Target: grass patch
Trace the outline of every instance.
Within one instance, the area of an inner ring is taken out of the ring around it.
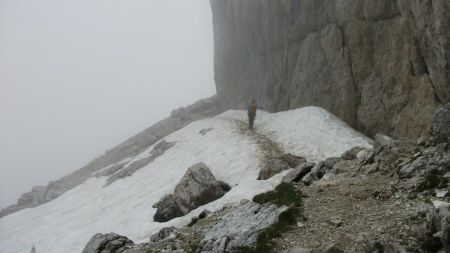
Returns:
[[[278,206],[286,206],[290,208],[279,215],[277,223],[273,224],[272,226],[265,229],[258,235],[256,245],[255,247],[242,247],[240,250],[241,253],[270,253],[274,252],[274,239],[280,237],[282,233],[288,231],[292,225],[296,224],[298,218],[302,216],[302,201],[300,192],[290,183],[282,183],[272,191],[255,196],[253,201],[260,204],[268,203],[272,203]]]
[[[437,170],[432,170],[427,173],[424,181],[419,184],[418,189],[420,191],[432,190],[433,189],[437,187],[439,188],[443,188],[448,186],[448,179],[441,176]]]
[[[278,206],[301,206],[302,202],[301,195],[299,191],[292,184],[288,183],[282,183],[276,187],[274,191],[269,192],[260,194],[254,197],[253,200],[256,203],[261,204],[268,203],[272,203]]]

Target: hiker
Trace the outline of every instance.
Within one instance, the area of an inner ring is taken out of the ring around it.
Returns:
[[[254,122],[256,115],[257,109],[257,105],[255,100],[252,100],[248,108],[249,127],[249,129],[253,129]]]
[[[34,245],[33,245],[30,253],[36,253],[36,249]]]

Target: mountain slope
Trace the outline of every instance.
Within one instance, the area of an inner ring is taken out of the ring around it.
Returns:
[[[243,199],[248,199],[259,193],[268,191],[278,184],[285,172],[265,181],[256,181],[260,169],[266,158],[276,152],[289,152],[303,156],[310,160],[317,160],[332,156],[337,156],[353,146],[371,147],[369,140],[323,109],[310,107],[275,114],[263,113],[257,120],[255,132],[247,131],[245,127],[246,111],[229,111],[218,116],[194,122],[163,139],[176,144],[148,164],[131,175],[105,186],[108,177],[93,177],[54,200],[40,206],[20,211],[0,219],[0,252],[9,253],[28,252],[34,244],[39,252],[80,252],[91,236],[98,232],[115,232],[129,236],[133,240],[138,242],[147,240],[149,235],[161,228],[172,225],[179,226],[187,224],[192,216],[206,209],[213,211],[217,210],[227,203],[235,203]],[[224,197],[195,210],[186,216],[174,219],[166,223],[156,223],[151,220],[156,210],[151,206],[171,191],[189,166],[202,161],[207,164],[216,178],[225,182],[233,187]],[[125,169],[134,162],[149,157],[154,145],[137,156],[125,158]],[[275,150],[269,143],[276,143],[281,150]]]
[[[221,112],[217,103],[217,96],[212,97],[200,100],[189,106],[179,108],[173,111],[170,116],[162,120],[109,150],[102,155],[93,160],[83,167],[53,182],[49,182],[47,186],[34,186],[31,191],[24,194],[20,197],[17,204],[5,208],[0,211],[0,218],[7,215],[26,208],[34,207],[53,200],[83,182],[87,179],[92,176],[92,173],[117,163],[128,157],[135,156],[151,146],[165,136],[185,126],[194,121],[219,114]]]

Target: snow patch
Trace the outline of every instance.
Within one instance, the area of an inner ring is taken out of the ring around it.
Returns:
[[[88,240],[96,233],[104,233],[113,232],[124,235],[136,242],[146,242],[151,234],[166,226],[182,226],[190,222],[191,218],[205,209],[212,211],[218,210],[225,205],[238,203],[243,199],[250,199],[257,194],[271,190],[279,184],[286,171],[275,176],[269,180],[256,181],[263,152],[251,135],[243,134],[234,120],[247,121],[246,111],[229,111],[216,117],[194,122],[164,138],[168,142],[178,143],[152,162],[129,177],[119,180],[104,188],[107,177],[91,178],[53,201],[37,207],[23,210],[0,219],[0,253],[28,253],[34,244],[38,252],[54,253],[65,252],[81,252]],[[280,144],[285,151],[316,161],[331,156],[337,156],[354,146],[371,148],[371,141],[323,109],[312,107],[272,114],[265,112],[258,116],[255,129]],[[203,162],[209,166],[216,179],[226,182],[233,188],[220,199],[199,208],[185,216],[174,219],[166,223],[153,223],[153,216],[157,210],[151,207],[165,195],[173,192],[175,186],[189,167],[198,162]],[[125,159],[130,162],[147,157],[153,146],[136,157]],[[198,134],[203,129],[212,129],[206,135]]]

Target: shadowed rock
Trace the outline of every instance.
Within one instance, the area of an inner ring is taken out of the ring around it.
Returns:
[[[91,238],[81,253],[119,253],[124,251],[134,245],[133,241],[129,240],[127,237],[119,235],[114,233],[102,234],[98,233]]]
[[[432,126],[432,133],[433,135],[436,139],[437,143],[448,142],[449,142],[450,138],[450,103],[444,107],[440,109],[433,115]]]
[[[185,174],[175,187],[174,193],[165,197],[153,206],[157,210],[154,216],[154,221],[159,222],[165,222],[177,217],[185,215],[198,207],[211,202],[223,196],[230,187],[226,187],[224,183],[217,181],[207,166],[203,163],[198,163],[189,168]]]

